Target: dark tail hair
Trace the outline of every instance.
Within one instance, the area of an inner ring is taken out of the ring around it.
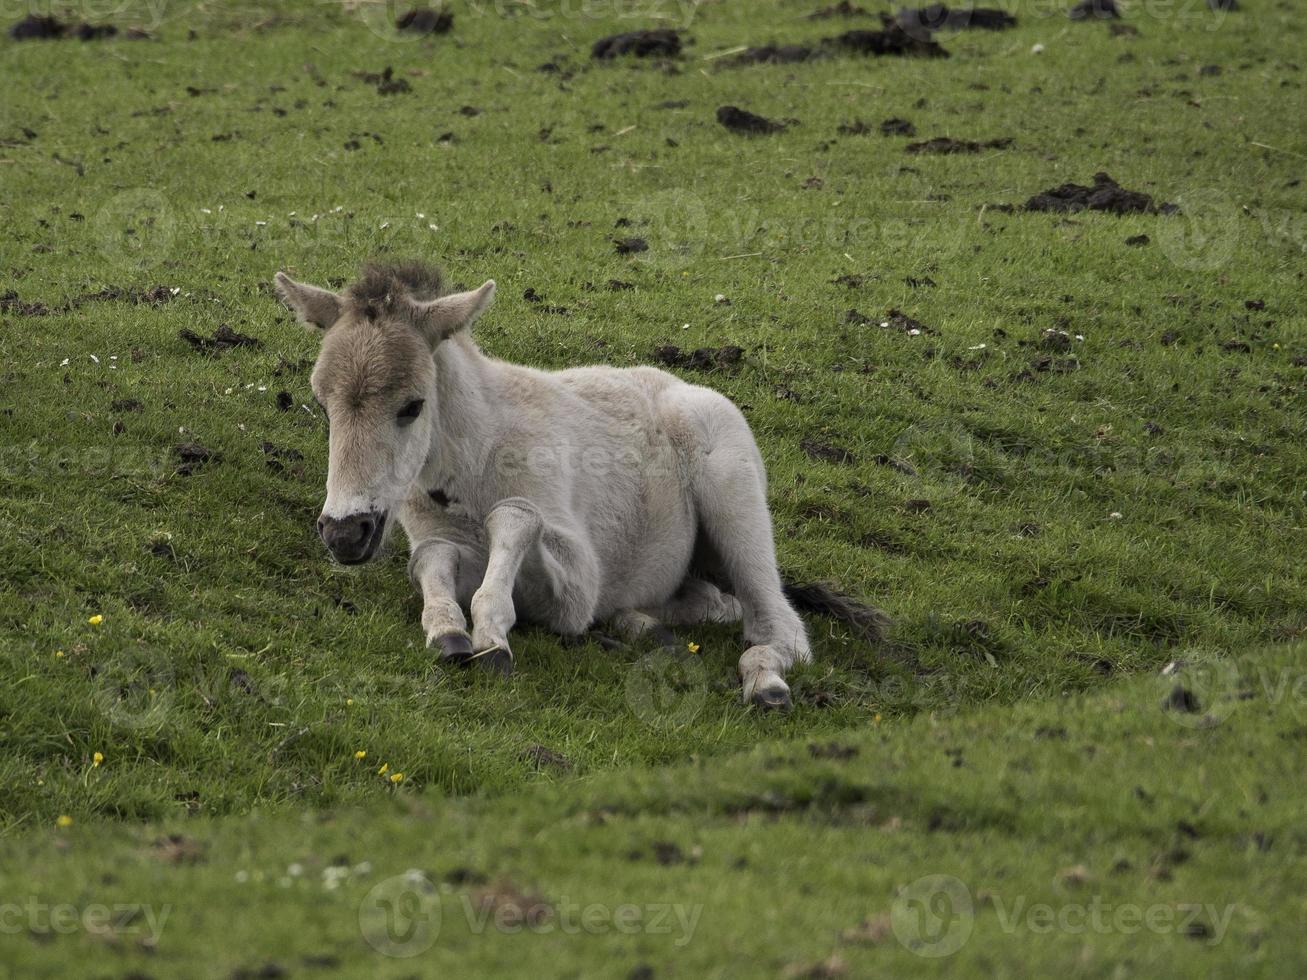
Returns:
[[[861,638],[870,643],[881,643],[886,637],[893,620],[883,611],[861,602],[823,583],[797,583],[788,576],[784,576],[783,591],[788,600],[799,610],[821,615],[846,624]]]

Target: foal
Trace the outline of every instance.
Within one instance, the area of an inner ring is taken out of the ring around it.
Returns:
[[[518,619],[538,622],[569,638],[605,620],[627,637],[669,626],[742,620],[747,649],[738,663],[745,702],[768,708],[790,707],[786,668],[811,657],[807,633],[786,594],[777,568],[762,460],[745,419],[727,397],[653,368],[582,367],[550,373],[489,358],[473,342],[468,330],[494,299],[494,281],[468,292],[447,293],[437,269],[414,263],[366,266],[361,279],[339,294],[276,275],[277,291],[305,324],[321,332],[323,342],[310,382],[330,426],[327,496],[318,527],[326,547],[342,565],[370,561],[398,519],[410,543],[409,574],[423,594],[426,639],[446,662],[479,664],[509,674],[513,661],[507,634]],[[882,615],[817,586],[792,591],[809,609],[839,615],[870,634],[884,624]]]

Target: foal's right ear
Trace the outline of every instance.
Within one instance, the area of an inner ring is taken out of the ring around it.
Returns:
[[[311,285],[295,281],[282,272],[278,272],[275,277],[276,290],[282,299],[306,326],[325,330],[337,321],[341,312],[342,302],[340,296],[327,290]]]

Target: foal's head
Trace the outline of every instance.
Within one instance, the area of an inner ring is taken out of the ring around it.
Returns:
[[[407,497],[432,448],[436,375],[432,354],[438,343],[471,324],[492,301],[496,283],[488,281],[475,291],[443,295],[437,270],[417,264],[367,266],[361,279],[340,294],[277,275],[275,284],[280,295],[305,324],[322,335],[322,347],[310,380],[315,396],[330,422],[327,497],[318,524],[319,534],[334,557],[343,564],[363,563],[375,555],[385,535],[389,514]]]

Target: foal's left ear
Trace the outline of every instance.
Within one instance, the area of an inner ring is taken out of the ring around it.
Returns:
[[[324,330],[330,327],[339,318],[342,306],[341,298],[336,294],[322,288],[295,281],[281,271],[275,275],[275,286],[280,296],[306,326],[314,327]]]
[[[415,323],[433,347],[459,330],[468,329],[492,302],[496,291],[495,280],[488,280],[476,290],[448,295],[434,300],[412,303]]]

